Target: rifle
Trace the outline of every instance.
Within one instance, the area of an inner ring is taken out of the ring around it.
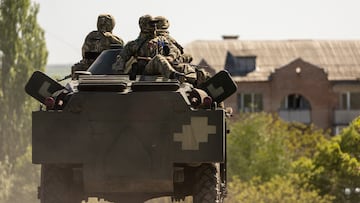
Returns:
[[[61,82],[67,79],[72,77],[72,75],[70,74],[68,75],[67,75],[63,78],[62,79],[58,79],[55,81],[60,82]]]

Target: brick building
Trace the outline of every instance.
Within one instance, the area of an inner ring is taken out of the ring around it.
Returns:
[[[278,113],[281,118],[288,121],[297,121],[308,124],[312,123],[319,127],[332,130],[336,133],[353,119],[360,114],[360,40],[290,40],[274,41],[270,40],[254,41],[239,40],[235,37],[227,36],[224,40],[210,41],[195,41],[185,46],[185,51],[194,57],[193,63],[207,66],[207,70],[214,73],[222,69],[228,70],[238,85],[238,92],[226,100],[226,105],[232,107],[235,114],[241,112],[253,112],[262,111],[274,113]]]

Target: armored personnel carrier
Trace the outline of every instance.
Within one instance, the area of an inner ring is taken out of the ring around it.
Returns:
[[[226,194],[226,111],[218,104],[236,91],[236,86],[227,72],[220,72],[201,86],[196,88],[190,84],[155,76],[136,75],[132,77],[113,74],[111,66],[120,50],[114,49],[104,51],[87,71],[77,73],[77,78],[64,86],[40,72],[35,72],[29,80],[25,88],[26,92],[42,103],[42,108],[32,113],[32,160],[34,164],[41,164],[41,182],[38,195],[42,203],[78,203],[90,197],[97,197],[112,202],[143,202],[153,198],[169,196],[175,201],[183,199],[187,196],[193,196],[193,203],[222,202]]]

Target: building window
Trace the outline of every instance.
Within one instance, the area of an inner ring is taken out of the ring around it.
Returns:
[[[263,110],[263,101],[262,94],[254,93],[241,93],[239,94],[238,95],[238,106],[239,112],[259,112]]]
[[[288,122],[298,122],[307,124],[311,123],[311,107],[310,103],[306,98],[299,94],[288,94],[282,101],[280,105],[280,108],[278,112],[279,113],[279,117]]]
[[[281,109],[286,110],[306,110],[311,109],[310,103],[309,102],[306,98],[301,95],[297,94],[290,94],[282,101],[281,105]]]
[[[344,92],[346,93],[341,93],[340,98],[340,109],[349,110],[351,110],[360,109],[360,92]]]
[[[252,55],[242,56],[234,56],[230,53],[228,51],[226,58],[225,65],[225,69],[228,70],[231,75],[236,76],[244,76],[253,71],[255,71],[256,67],[256,56]]]
[[[244,74],[245,75],[250,72],[254,71],[256,66],[256,57],[254,56],[243,56],[239,57],[236,57],[238,66],[240,71],[240,74]]]

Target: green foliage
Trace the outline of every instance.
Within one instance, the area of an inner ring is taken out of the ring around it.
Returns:
[[[8,202],[38,202],[37,195],[37,189],[40,182],[40,166],[32,164],[32,147],[28,146],[25,153],[21,156],[17,157],[14,165],[14,169],[13,173],[16,174],[14,181],[14,185],[16,185],[16,189],[13,190]]]
[[[317,145],[325,142],[326,140],[322,131],[316,129],[312,126],[306,126],[302,124],[295,123],[289,124],[270,114],[262,113],[244,114],[237,120],[231,123],[231,132],[228,136],[228,169],[230,177],[236,175],[242,180],[249,180],[253,177],[257,176],[264,180],[268,180],[275,175],[282,174],[289,172],[291,168],[291,163],[301,157],[312,157],[316,151]]]
[[[280,121],[275,119],[271,115],[261,114],[246,114],[246,116],[242,117],[230,126],[231,132],[228,136],[228,169],[230,177],[237,174],[242,180],[250,180],[253,176],[258,176],[265,180],[270,179],[272,175],[286,172],[289,158],[286,152],[287,149],[284,147],[284,143],[282,138],[286,129],[284,127]]]
[[[273,177],[268,181],[264,182],[258,177],[254,177],[249,181],[242,182],[238,177],[234,177],[232,181],[229,185],[229,194],[226,200],[227,202],[236,203],[234,202],[249,203],[280,203],[331,203],[333,198],[330,196],[321,196],[315,191],[310,189],[305,186],[300,186],[299,182],[301,182],[300,177],[294,174],[290,174],[292,175],[280,176],[277,175]]]
[[[360,169],[359,144],[360,136],[359,132],[360,126],[359,118],[353,122],[339,135],[333,138],[327,143],[324,145],[320,146],[318,151],[314,158],[313,162],[314,166],[312,166],[314,171],[310,183],[317,187],[321,192],[321,194],[330,194],[336,196],[336,202],[343,202],[346,200],[353,202],[360,202],[360,196],[356,195],[346,196],[344,193],[345,188],[350,188],[353,192],[355,188],[360,188]]]
[[[320,182],[316,178],[323,174],[324,170],[323,166],[317,164],[316,159],[319,155],[319,149],[327,145],[329,137],[323,130],[318,129],[313,126],[308,126],[298,123],[288,123],[283,121],[277,117],[270,114],[262,113],[255,114],[244,114],[236,120],[231,123],[231,132],[228,136],[228,168],[230,180],[229,198],[230,202],[330,202],[331,198],[324,193],[322,189],[315,184]],[[327,159],[323,164],[330,162]],[[328,186],[327,183],[322,186]],[[331,196],[335,193],[329,193]],[[277,181],[282,184],[277,184]]]
[[[296,160],[303,157],[313,158],[319,146],[323,145],[325,143],[330,139],[330,135],[321,129],[317,129],[316,127],[312,125],[308,126],[300,123],[286,123],[287,126],[286,139],[285,141],[290,153],[292,154],[292,160]]]
[[[350,126],[344,129],[341,134],[340,146],[341,146],[343,152],[345,152],[349,154],[353,157],[355,157],[360,158],[360,117],[359,117],[353,121]]]
[[[24,155],[17,157],[16,161],[12,161],[6,156],[5,160],[0,162],[0,203],[11,202],[16,203],[29,202],[38,202],[37,195],[37,186],[39,185],[40,175],[40,170],[39,166],[33,165],[31,162],[31,147],[28,147]]]
[[[7,202],[7,201],[11,194],[12,188],[13,190],[15,176],[12,173],[13,166],[12,165],[9,161],[8,157],[4,157],[6,158],[2,161],[0,161],[0,202]]]
[[[7,153],[12,161],[25,152],[26,147],[30,141],[31,124],[30,122],[31,110],[34,104],[30,97],[25,94],[24,87],[31,73],[35,70],[43,70],[46,64],[47,54],[44,36],[44,32],[38,24],[36,18],[39,8],[37,4],[32,4],[30,0],[0,0],[0,50],[4,53],[0,75],[0,158],[3,158]]]
[[[0,49],[3,54],[2,63],[0,70],[0,161],[0,169],[1,173],[0,182],[0,202],[37,202],[36,195],[37,184],[39,180],[39,169],[31,164],[31,147],[29,149],[31,137],[31,112],[36,102],[24,93],[24,87],[31,74],[36,70],[44,70],[47,58],[47,52],[45,43],[44,32],[37,22],[37,15],[39,10],[39,6],[31,2],[31,0],[0,0]]]

